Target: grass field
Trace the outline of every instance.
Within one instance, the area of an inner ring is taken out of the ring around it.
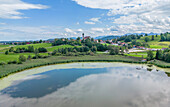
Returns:
[[[36,54],[32,53],[11,53],[8,55],[3,54],[5,53],[0,53],[0,62],[6,62],[13,61],[16,60],[17,62],[20,55],[23,55],[27,57],[30,55],[33,56]],[[48,55],[48,53],[40,53],[40,55]]]
[[[14,73],[25,70],[25,69],[29,69],[31,68],[43,66],[53,64],[67,63],[76,62],[119,62],[136,63],[144,63],[140,61],[143,59],[141,58],[134,57],[128,56],[114,55],[102,54],[96,54],[93,56],[88,55],[82,56],[52,56],[48,58],[44,59],[36,59],[28,60],[22,64],[9,64],[2,66],[0,66],[0,78],[4,77],[12,73]],[[168,63],[161,61],[155,60],[157,61],[152,62],[152,64],[154,64],[160,67],[169,68],[170,68],[170,63]]]
[[[42,47],[47,48],[48,51],[51,52],[55,50],[56,49],[68,47],[73,47],[75,46],[68,45],[54,46],[53,46],[49,43],[42,43],[38,44],[34,44],[22,45],[16,45],[18,46],[12,45],[0,45],[0,52],[4,52],[10,48],[11,46],[15,48],[13,49],[20,48],[27,48],[29,46],[34,46],[34,48],[38,48]],[[2,48],[1,49],[1,47],[2,47]]]
[[[137,58],[125,56],[115,55],[114,56],[106,54],[96,54],[93,56],[88,55],[82,56],[52,56],[48,58],[44,59],[36,59],[28,60],[22,64],[9,64],[2,66],[0,66],[0,77],[3,77],[8,75],[12,73],[18,72],[26,69],[36,67],[45,65],[61,63],[76,62],[89,62],[87,61],[92,62],[98,61],[111,62],[128,62],[133,63],[131,62],[137,63],[141,63],[141,58]]]
[[[158,37],[154,36],[154,40],[152,41],[146,42],[150,45],[150,49],[151,48],[157,49],[168,48],[170,44],[170,42],[160,42],[161,37],[160,36],[159,34]],[[141,42],[144,43],[145,42],[145,38],[148,37],[149,37],[151,40],[152,36],[144,36],[146,37],[141,37],[141,38],[137,40],[137,42]]]
[[[142,58],[143,55],[143,58],[147,58],[147,52],[132,52],[134,53],[124,54],[128,56],[138,57]],[[153,51],[154,55],[156,55],[156,51]]]
[[[0,62],[6,62],[11,61],[18,60],[20,54],[21,55],[25,55],[27,57],[29,55],[33,56],[35,54],[33,53],[10,53],[7,55],[4,54],[6,50],[10,50],[8,49],[12,46],[10,45],[0,45]],[[36,44],[22,45],[16,45],[18,46],[11,45],[15,48],[13,49],[20,48],[27,48],[29,46],[34,46],[34,48],[46,47],[45,48],[49,51],[47,52],[51,52],[57,49],[62,48],[67,48],[65,47],[69,48],[73,47],[72,48],[75,46],[68,45],[54,46],[50,45],[52,44],[46,43],[42,43],[40,44]],[[48,53],[40,53],[40,55],[48,55]],[[80,47],[82,46],[78,46],[76,47]]]

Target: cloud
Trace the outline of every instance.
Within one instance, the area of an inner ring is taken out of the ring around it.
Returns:
[[[0,23],[0,25],[6,25],[6,23]]]
[[[23,10],[38,9],[44,9],[48,8],[47,6],[39,4],[32,4],[24,2],[20,0],[0,0],[0,18],[9,19],[18,19],[27,18],[23,16],[23,13],[19,12],[19,10]]]
[[[102,28],[91,28],[91,30],[96,32],[103,33],[104,31],[104,29]]]
[[[99,19],[101,18],[91,18],[90,20],[94,22],[99,22]]]
[[[170,6],[170,0],[122,0],[124,1],[116,0],[72,0],[75,1],[77,4],[90,8],[104,9],[108,10],[107,16],[109,17],[108,20],[112,20],[113,24],[113,25],[110,26],[116,26],[117,28],[118,29],[114,30],[114,34],[118,34],[144,32],[144,33],[151,32],[159,33],[164,32],[169,32],[170,30]]]
[[[69,33],[72,33],[73,31],[71,29],[67,28],[65,28],[65,31]]]
[[[166,72],[161,71],[157,72],[155,68],[152,72],[147,72],[146,66],[139,71],[134,68],[139,67],[135,65],[122,64],[118,63],[112,64],[93,64],[95,65],[88,64],[84,64],[83,68],[90,67],[94,68],[99,66],[106,67],[111,67],[108,70],[109,72],[99,74],[87,75],[83,77],[79,78],[75,81],[66,86],[55,91],[47,95],[37,99],[38,98],[15,97],[11,97],[10,94],[5,93],[3,94],[0,93],[0,102],[1,106],[6,107],[16,106],[17,107],[25,107],[29,106],[34,107],[40,107],[44,106],[55,107],[69,107],[92,107],[90,106],[97,107],[114,107],[112,106],[119,107],[141,107],[141,105],[145,105],[145,107],[168,107],[169,103],[170,95],[170,83],[169,85],[170,80],[165,73]],[[16,88],[14,84],[13,86],[14,89]],[[15,93],[15,90],[11,90],[14,91]]]
[[[88,24],[92,25],[96,23],[93,22],[86,21],[83,23]]]
[[[78,33],[82,33],[84,31],[81,29],[77,29],[76,32]]]

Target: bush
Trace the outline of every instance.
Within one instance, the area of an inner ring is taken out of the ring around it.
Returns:
[[[153,60],[154,58],[154,56],[153,51],[148,51],[147,54],[147,60]]]
[[[22,62],[20,61],[16,64],[22,64]]]
[[[148,38],[147,36],[145,39],[145,42],[149,42],[150,40],[149,36]]]
[[[9,51],[6,51],[5,54],[8,55],[9,53]]]
[[[57,55],[55,54],[59,51],[55,50],[50,54],[55,55]]]
[[[30,54],[27,59],[30,60],[32,59],[32,56]]]
[[[15,60],[13,61],[9,61],[8,64],[17,64],[17,61]]]
[[[42,48],[38,48],[38,50],[40,53],[43,52],[47,52],[47,49],[43,47]]]
[[[3,62],[0,62],[0,65],[5,65],[7,63]]]
[[[120,51],[119,48],[120,47],[116,47],[112,49],[111,48],[110,55],[118,55]]]
[[[17,61],[15,60],[11,62],[14,64],[17,64]]]
[[[19,61],[24,62],[26,61],[26,57],[24,55],[20,55],[19,57]]]

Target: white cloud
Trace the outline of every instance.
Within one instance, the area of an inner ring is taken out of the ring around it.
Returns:
[[[82,33],[84,31],[81,29],[77,29],[76,32],[78,33]]]
[[[91,18],[90,20],[94,22],[99,22],[99,19],[101,18]]]
[[[24,2],[20,0],[0,0],[0,18],[11,19],[18,19],[27,18],[23,16],[22,17],[23,13],[22,13],[17,10],[22,10],[37,9],[45,9],[49,7],[43,5],[37,4],[32,4]]]
[[[6,25],[6,23],[0,23],[0,25]]]
[[[80,23],[78,22],[75,24],[80,25]]]
[[[92,25],[96,23],[93,22],[86,21],[83,23],[87,24],[91,24]]]
[[[118,34],[131,33],[143,32],[145,33],[149,32],[153,32],[157,33],[170,31],[170,0],[120,0],[122,1],[118,0],[72,0],[74,1],[80,5],[90,8],[106,9],[109,11],[107,15],[109,16],[109,19],[113,20],[113,26],[116,26],[117,28],[115,32],[114,30],[114,34]],[[119,16],[120,14],[120,18],[115,16]]]
[[[73,31],[71,29],[67,28],[65,28],[65,31],[69,33],[72,33]]]
[[[92,31],[103,33],[104,31],[104,29],[102,28],[91,28]]]

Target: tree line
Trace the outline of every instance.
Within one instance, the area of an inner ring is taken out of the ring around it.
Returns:
[[[164,61],[169,62],[170,62],[170,50],[168,49],[167,49],[163,51],[162,50],[158,50],[156,51],[156,55],[155,57],[153,51],[148,51],[147,54],[147,60],[151,60],[155,59]]]

